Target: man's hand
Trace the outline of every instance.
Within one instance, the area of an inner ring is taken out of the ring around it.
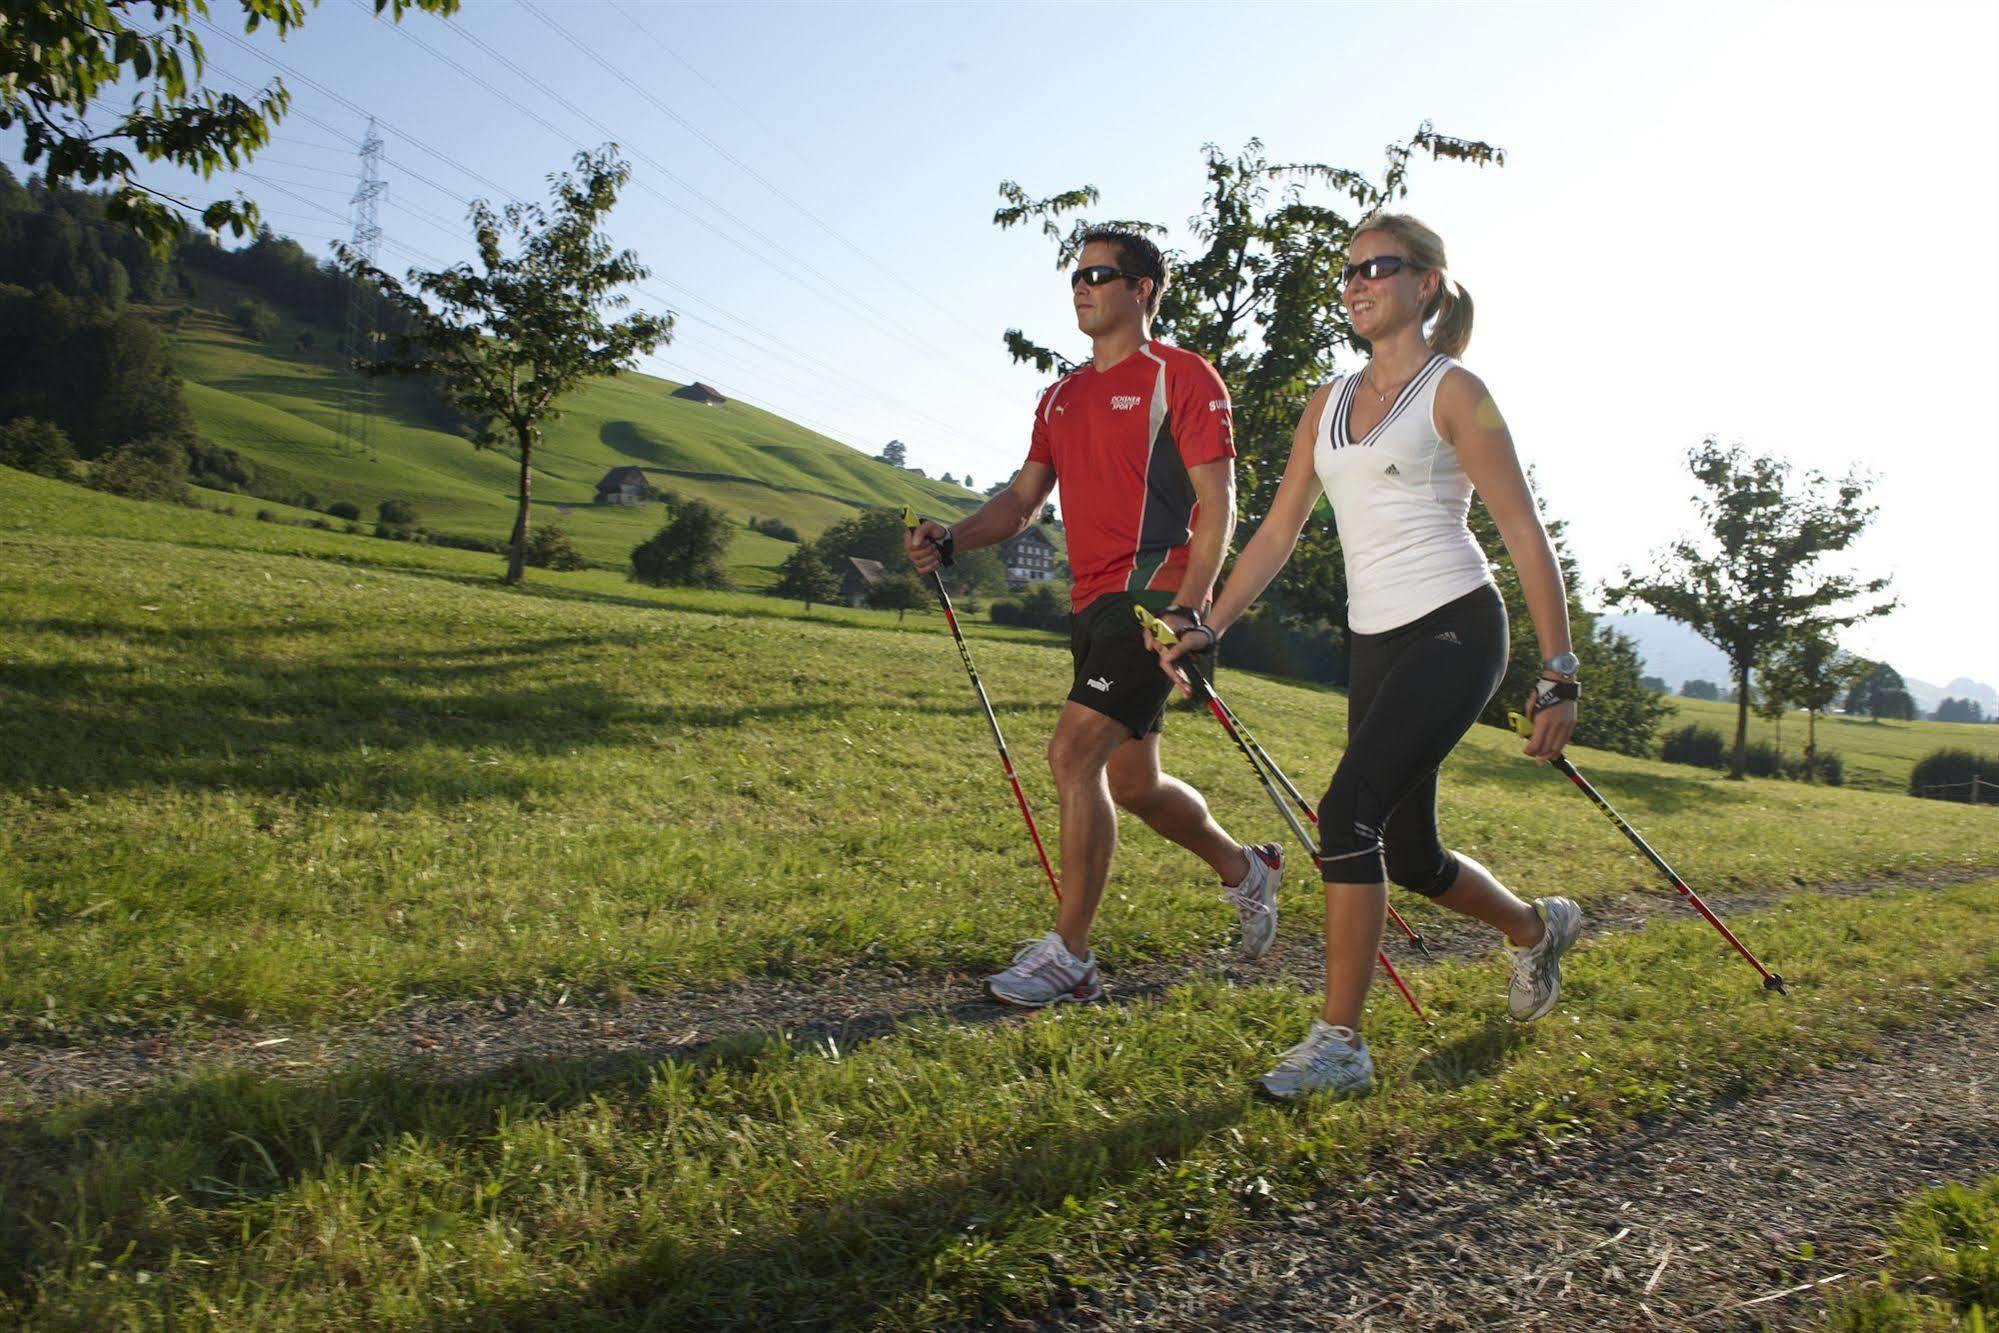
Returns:
[[[941,562],[941,555],[936,543],[942,540],[946,534],[946,528],[933,520],[923,519],[916,527],[905,530],[905,549],[919,574],[927,576],[937,569]]]

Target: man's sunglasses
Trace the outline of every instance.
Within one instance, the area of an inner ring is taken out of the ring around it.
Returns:
[[[1099,287],[1119,278],[1139,280],[1145,275],[1130,273],[1107,264],[1097,264],[1078,268],[1070,276],[1071,287],[1080,282],[1092,288]]]
[[[1372,281],[1392,276],[1406,268],[1419,271],[1424,267],[1402,257],[1389,255],[1377,257],[1344,266],[1341,272],[1341,286],[1349,285],[1357,277],[1364,277]]]

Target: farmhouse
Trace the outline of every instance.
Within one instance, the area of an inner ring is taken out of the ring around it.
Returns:
[[[1058,560],[1058,550],[1037,524],[1030,526],[1022,533],[999,544],[997,549],[1004,567],[1009,589],[1015,591],[1033,583],[1047,580],[1055,576]]]
[[[672,391],[670,396],[712,406],[724,405],[729,401],[725,396],[703,383],[696,382]]]
[[[635,505],[645,503],[653,491],[667,488],[660,479],[656,479],[638,466],[623,466],[611,469],[596,485],[595,503]]]
[[[848,556],[844,561],[845,565],[840,593],[841,599],[854,608],[865,606],[871,589],[887,577],[887,572],[881,562],[865,558]]]

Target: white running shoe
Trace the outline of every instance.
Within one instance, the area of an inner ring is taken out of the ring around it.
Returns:
[[[1010,967],[986,979],[986,993],[996,1001],[1020,1007],[1038,1008],[1065,1001],[1093,1001],[1104,995],[1093,950],[1087,959],[1076,959],[1056,932],[1050,931],[1044,937],[1026,942],[1016,954]]]
[[[1282,848],[1276,842],[1243,847],[1249,863],[1249,870],[1240,885],[1223,885],[1223,895],[1235,908],[1242,929],[1237,951],[1244,959],[1255,960],[1267,954],[1274,941],[1278,920],[1277,899],[1284,869]]]
[[[1366,1044],[1352,1029],[1315,1019],[1306,1039],[1286,1051],[1276,1066],[1258,1080],[1262,1090],[1273,1098],[1289,1101],[1299,1100],[1316,1091],[1327,1090],[1347,1097],[1368,1093],[1373,1083],[1372,1062]]]
[[[1578,938],[1583,919],[1579,907],[1571,900],[1560,896],[1535,900],[1534,907],[1545,923],[1546,931],[1541,941],[1526,949],[1506,946],[1513,957],[1509,997],[1509,1012],[1516,1021],[1531,1022],[1544,1016],[1553,1009],[1559,997],[1561,985],[1561,959]]]

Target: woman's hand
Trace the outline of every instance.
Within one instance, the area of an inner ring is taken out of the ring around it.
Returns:
[[[1178,632],[1179,636],[1176,642],[1169,644],[1156,641],[1148,630],[1145,634],[1146,647],[1158,654],[1161,669],[1184,697],[1191,699],[1193,694],[1191,685],[1184,673],[1176,664],[1182,657],[1203,651],[1214,642],[1213,633],[1203,626],[1192,626]]]
[[[1529,694],[1525,704],[1526,715],[1532,719],[1532,732],[1524,747],[1524,755],[1544,764],[1562,755],[1574,731],[1577,718],[1577,701],[1561,700],[1536,709],[1538,691]]]

